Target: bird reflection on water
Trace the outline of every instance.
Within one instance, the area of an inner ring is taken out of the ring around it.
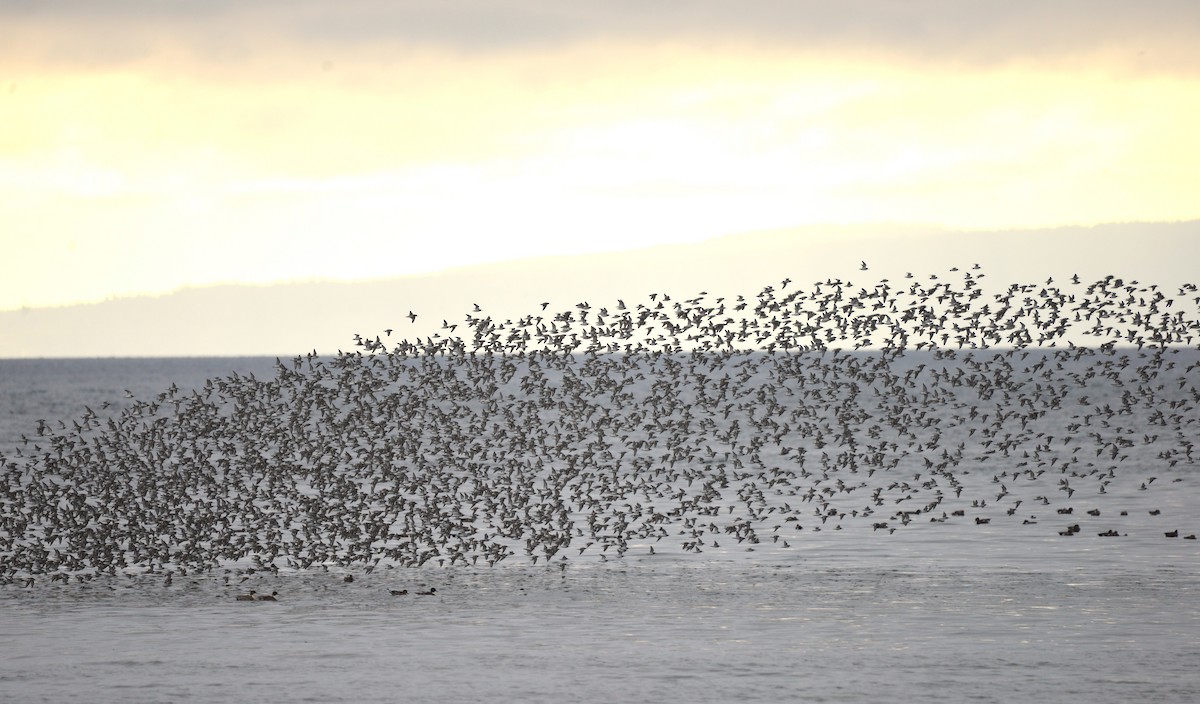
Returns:
[[[955,277],[880,281],[869,289],[831,278],[804,290],[784,282],[749,297],[677,299],[655,292],[643,303],[605,307],[584,303],[499,321],[477,304],[463,320],[428,338],[357,337],[358,349],[325,359],[313,353],[278,363],[274,379],[231,374],[190,393],[173,387],[108,417],[89,410],[73,422],[43,421],[12,457],[0,457],[6,477],[0,503],[0,581],[23,584],[43,576],[68,583],[128,571],[170,575],[233,566],[262,571],[497,564],[512,559],[533,563],[614,559],[629,553],[684,556],[712,550],[790,550],[806,533],[862,526],[865,540],[923,527],[966,531],[1037,530],[1075,540],[1127,536],[1118,511],[1100,511],[1127,466],[1158,468],[1169,480],[1137,479],[1148,492],[1183,480],[1196,461],[1198,288],[1188,284],[1176,292],[1111,277],[1089,284],[1016,284],[988,297],[976,267]],[[1081,499],[1088,518],[1039,527],[1039,518],[1070,514]],[[1193,526],[1159,523],[1153,533],[1194,539]],[[1193,516],[1161,516],[1160,521],[1194,522]]]

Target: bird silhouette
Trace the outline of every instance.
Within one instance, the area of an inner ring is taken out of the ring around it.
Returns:
[[[1156,523],[1162,511],[1124,502],[1164,496],[1197,465],[1200,289],[1190,284],[1170,288],[1111,276],[1086,284],[1062,277],[984,287],[985,270],[970,268],[854,285],[830,276],[804,287],[790,279],[724,298],[659,291],[644,296],[574,302],[548,314],[549,302],[511,319],[473,309],[429,337],[401,339],[390,350],[377,335],[358,335],[354,349],[324,358],[313,352],[277,362],[273,378],[229,374],[188,393],[175,386],[141,400],[133,395],[70,419],[41,419],[0,463],[13,481],[0,482],[0,582],[55,576],[87,580],[140,572],[163,577],[176,571],[232,570],[239,580],[290,570],[369,574],[378,567],[494,566],[511,559],[541,565],[672,555],[700,559],[734,550],[768,555],[790,550],[815,532],[879,541],[907,531],[971,531],[972,540],[1031,533],[1082,540],[1100,536],[1195,532],[1190,515],[1170,516],[1181,528]]]

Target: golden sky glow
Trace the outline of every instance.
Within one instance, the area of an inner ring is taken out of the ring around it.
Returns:
[[[136,16],[85,37],[78,16],[10,16],[0,39],[0,287],[0,309],[65,304],[214,283],[382,277],[540,254],[611,250],[817,223],[921,223],[978,229],[1200,218],[1200,69],[1178,37],[1104,35],[1103,43],[1073,42],[1060,51],[996,53],[992,36],[977,57],[970,46],[930,52],[920,40],[810,44],[753,40],[753,28],[673,36],[628,32],[537,41],[521,37],[475,50],[464,41],[314,36],[217,16],[140,18]]]

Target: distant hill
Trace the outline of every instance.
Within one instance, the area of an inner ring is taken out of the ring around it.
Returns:
[[[1175,286],[1200,279],[1200,220],[1180,223],[1135,223],[1059,229],[992,232],[951,232],[929,228],[890,226],[819,227],[731,236],[694,244],[662,246],[620,253],[540,258],[469,267],[432,274],[371,281],[299,283],[259,286],[228,285],[185,289],[165,296],[118,299],[97,304],[0,312],[0,357],[295,355],[315,349],[324,355],[353,347],[355,333],[386,338],[385,329],[393,329],[392,338],[436,335],[445,321],[458,324],[476,304],[499,321],[530,313],[550,316],[586,300],[597,306],[613,306],[619,297],[632,306],[658,291],[684,299],[706,290],[710,297],[753,294],[788,277],[798,287],[833,278],[869,287],[886,277],[898,282],[909,271],[921,278],[979,264],[993,288],[1014,282],[1041,283],[1051,276],[1061,280],[1077,274],[1086,281],[1110,275]],[[410,309],[419,315],[415,324],[406,317]]]

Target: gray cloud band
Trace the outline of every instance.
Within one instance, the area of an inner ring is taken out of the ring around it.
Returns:
[[[481,51],[604,40],[640,42],[673,39],[728,39],[813,48],[864,47],[971,61],[1070,54],[1103,46],[1147,44],[1148,49],[1163,39],[1186,41],[1200,26],[1200,4],[1178,0],[1158,0],[1136,3],[1113,0],[1066,1],[990,0],[969,3],[952,0],[825,2],[682,0],[650,3],[617,0],[601,3],[565,3],[553,0],[458,0],[452,3],[424,0],[397,3],[380,0],[348,0],[334,4],[312,0],[269,0],[250,4],[223,0],[201,3],[169,3],[138,1],[96,3],[79,0],[49,4],[0,0],[0,24],[76,27],[91,26],[98,41],[106,35],[93,29],[98,21],[128,33],[178,31],[182,42],[231,34],[272,35],[333,46],[376,42],[440,46],[463,51]]]

